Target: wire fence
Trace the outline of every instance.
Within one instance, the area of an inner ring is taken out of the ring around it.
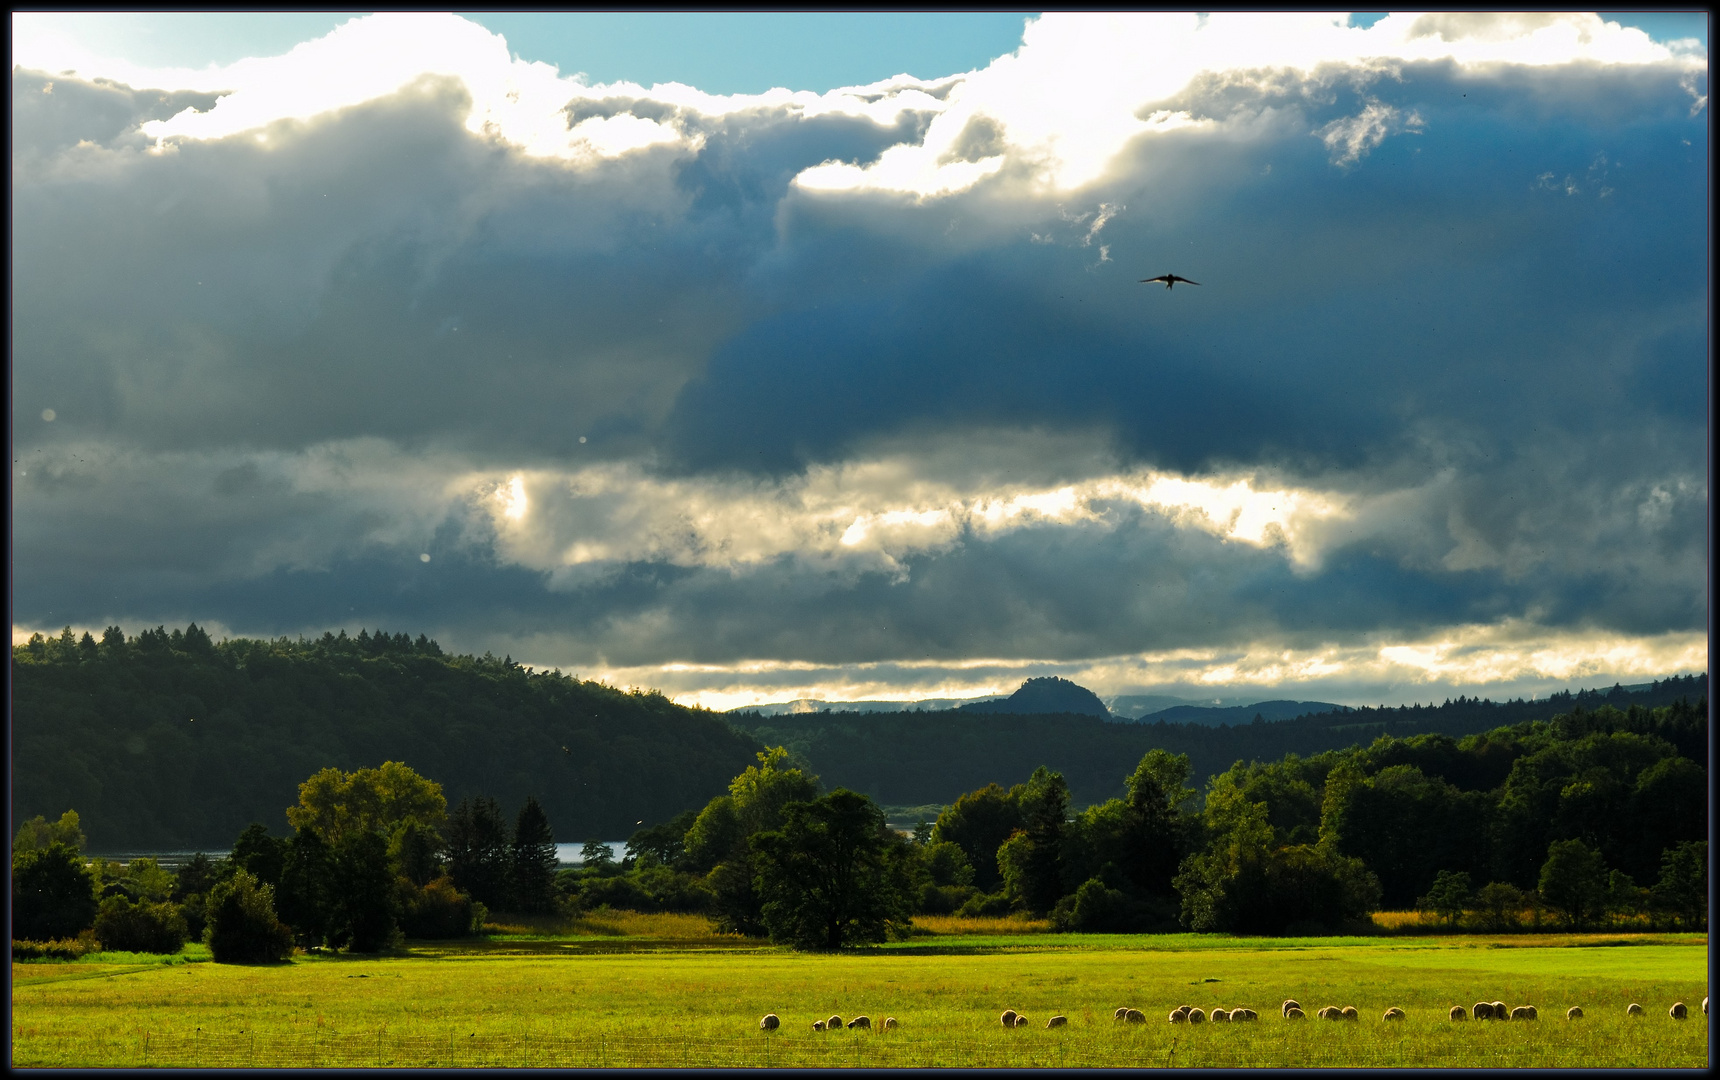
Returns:
[[[1045,1039],[880,1032],[821,1035],[758,1033],[723,1038],[642,1034],[399,1034],[392,1032],[222,1033],[199,1031],[138,1033],[133,1064],[144,1067],[236,1068],[471,1067],[871,1067],[875,1068],[978,1067],[1000,1068],[1051,1067],[1553,1067],[1581,1064],[1541,1043],[1434,1047],[1396,1042],[1277,1040],[1227,1044],[1203,1040],[1051,1037]]]

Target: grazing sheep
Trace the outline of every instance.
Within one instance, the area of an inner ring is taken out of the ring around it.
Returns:
[[[1490,1003],[1486,1002],[1477,1002],[1473,1007],[1474,1018],[1478,1020],[1486,1020],[1492,1018],[1492,1007]]]
[[[1397,1007],[1391,1007],[1386,1010],[1382,1016],[1382,1021],[1393,1021],[1404,1020],[1406,1015],[1402,1009]]]
[[[822,1020],[812,1022],[812,1030],[815,1032],[821,1032],[826,1030],[826,1022]]]
[[[1199,1008],[1191,1008],[1188,1014],[1188,1021],[1192,1024],[1204,1023],[1207,1018],[1205,1012]]]
[[[1125,1018],[1126,1023],[1144,1023],[1146,1020],[1145,1014],[1139,1010],[1130,1008],[1126,1011]]]
[[[1113,1020],[1125,1020],[1130,1010],[1126,1007],[1120,1007],[1114,1011]]]
[[[1225,1010],[1221,1008],[1215,1008],[1211,1013],[1209,1018],[1215,1022],[1228,1022],[1231,1018],[1229,1013]]]
[[[1533,1020],[1537,1019],[1537,1014],[1533,1006],[1518,1006],[1510,1011],[1509,1019],[1513,1021],[1528,1020]]]
[[[882,1029],[887,1030],[896,1029],[899,1025],[895,1017],[887,1017],[882,1024]]]
[[[1708,999],[1705,995],[1701,1005],[1702,1011],[1704,1015],[1708,1015]]]
[[[1046,1026],[1047,1029],[1064,1026],[1068,1023],[1067,1017],[1063,1015],[1055,1015],[1048,1019]]]
[[[1011,1009],[1003,1012],[1000,1017],[1001,1026],[1005,1028],[1013,1028],[1015,1024],[1015,1020],[1017,1015],[1015,1011]]]
[[[1292,999],[1286,999],[1281,1006],[1281,1013],[1286,1014],[1292,1009],[1301,1009],[1300,1003]]]
[[[843,1019],[837,1015],[833,1015],[825,1020],[826,1030],[837,1030],[843,1028]]]
[[[1682,1002],[1675,1002],[1669,1010],[1669,1017],[1676,1020],[1683,1020],[1687,1018],[1687,1006]]]
[[[1301,1008],[1291,1008],[1284,1013],[1284,1018],[1288,1020],[1298,1020],[1305,1019],[1305,1014]]]
[[[1028,1026],[1029,1018],[1024,1014],[1018,1014],[1015,1019],[1015,1027],[1019,1028]]]
[[[1232,1021],[1256,1021],[1259,1015],[1252,1009],[1244,1008],[1242,1009],[1233,1009],[1230,1013]]]
[[[1496,1020],[1504,1020],[1508,1018],[1509,1012],[1503,1002],[1497,1001],[1491,1002],[1492,1014],[1492,1018]]]
[[[1352,1021],[1359,1020],[1359,1012],[1354,1006],[1346,1006],[1341,1011],[1341,1015],[1343,1019]]]
[[[759,1029],[769,1031],[777,1030],[780,1026],[780,1018],[775,1013],[770,1013],[762,1017],[759,1023]]]
[[[1567,1011],[1566,1016],[1567,1020],[1583,1019],[1584,1014],[1581,1006],[1572,1006]]]
[[[1337,1008],[1328,1006],[1319,1009],[1316,1015],[1321,1019],[1341,1019],[1341,1011]]]
[[[855,1018],[846,1025],[848,1029],[870,1029],[871,1025],[869,1017],[863,1015]]]
[[[1627,1016],[1642,1016],[1646,1014],[1643,1007],[1636,1003],[1631,1003],[1627,1008]]]
[[[1466,1021],[1469,1019],[1467,1010],[1461,1005],[1451,1006],[1449,1013],[1449,1017],[1451,1021]]]
[[[1168,1015],[1168,1021],[1173,1024],[1186,1023],[1188,1018],[1186,1013],[1180,1009],[1170,1011]]]

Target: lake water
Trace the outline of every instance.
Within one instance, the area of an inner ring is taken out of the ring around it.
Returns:
[[[190,850],[170,851],[87,852],[90,857],[98,856],[112,861],[124,863],[140,857],[154,857],[163,868],[176,869],[183,865],[198,852]],[[576,866],[581,864],[581,851],[584,845],[580,843],[557,843],[555,847],[558,862],[565,866]],[[625,856],[626,841],[607,841],[607,845],[618,862]],[[224,858],[231,852],[226,850],[202,852],[212,860]]]

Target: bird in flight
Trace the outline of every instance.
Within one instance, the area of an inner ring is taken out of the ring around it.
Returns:
[[[1200,284],[1189,279],[1172,274],[1165,274],[1146,279],[1141,279],[1141,283],[1164,282],[1167,289],[1173,288],[1175,283],[1181,282],[1192,285]]]

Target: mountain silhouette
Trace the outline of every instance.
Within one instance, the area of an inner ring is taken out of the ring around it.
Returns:
[[[1040,677],[1027,679],[1011,696],[1005,699],[971,703],[961,707],[962,712],[1003,713],[1024,715],[1066,713],[1094,716],[1108,719],[1110,715],[1100,698],[1091,690],[1060,677]]]

